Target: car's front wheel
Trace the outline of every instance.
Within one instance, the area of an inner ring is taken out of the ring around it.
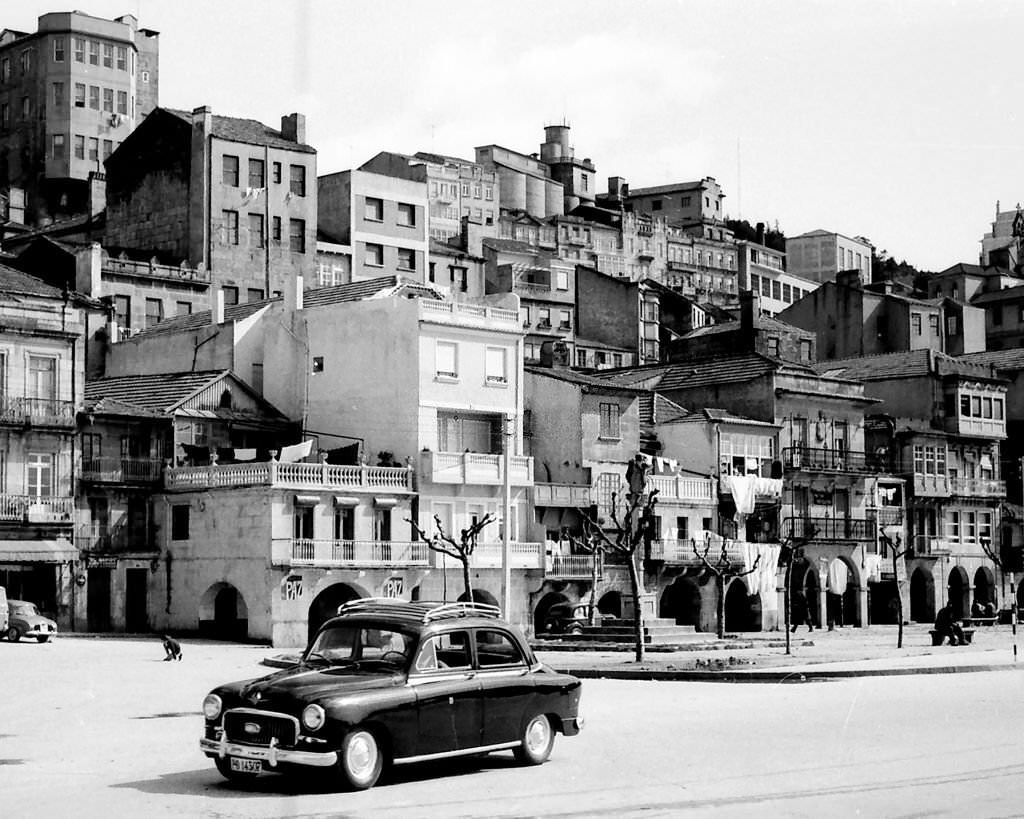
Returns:
[[[217,769],[222,776],[229,781],[236,783],[241,783],[250,782],[258,776],[259,772],[232,770],[230,757],[215,757],[214,760]]]
[[[347,733],[342,741],[338,756],[338,768],[345,788],[351,790],[362,790],[370,788],[376,783],[382,771],[384,759],[380,745],[372,732],[364,728],[355,728]]]
[[[524,728],[521,744],[518,748],[514,749],[514,755],[518,762],[525,765],[540,765],[548,759],[552,750],[554,741],[554,733],[550,721],[546,715],[541,714],[533,717]]]
[[[17,626],[10,626],[7,634],[9,642],[19,642],[21,638],[21,632]]]

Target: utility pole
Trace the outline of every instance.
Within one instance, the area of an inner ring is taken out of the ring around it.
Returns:
[[[511,483],[510,479],[511,461],[511,450],[514,444],[514,434],[513,418],[512,414],[505,414],[503,421],[503,515],[502,538],[502,606],[505,619],[510,622],[512,614],[511,593],[511,552],[510,539],[511,517]]]

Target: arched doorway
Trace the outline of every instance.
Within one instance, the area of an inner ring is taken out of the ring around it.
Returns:
[[[974,576],[974,603],[979,604],[984,608],[988,603],[995,604],[995,588],[994,577],[991,571],[986,567],[982,566],[977,569]]]
[[[369,596],[366,592],[357,587],[342,583],[336,583],[325,588],[314,598],[308,610],[308,639],[312,640],[322,624],[337,614],[339,606],[348,601]]]
[[[725,630],[729,632],[739,632],[755,630],[752,623],[754,608],[760,611],[760,603],[759,598],[749,596],[745,582],[740,579],[734,579],[728,586],[725,596]],[[756,606],[752,605],[752,601],[756,601]]]
[[[792,600],[797,591],[803,594],[807,604],[807,616],[811,624],[816,627],[820,627],[819,618],[819,592],[820,588],[817,570],[813,570],[811,563],[804,557],[794,563],[790,571],[790,595]]]
[[[225,582],[219,582],[209,587],[200,601],[199,620],[199,634],[210,639],[231,640],[243,640],[247,639],[248,625],[247,606],[243,597],[233,585]]]
[[[699,586],[694,577],[682,576],[677,578],[664,589],[659,604],[659,617],[674,619],[677,625],[693,625],[698,631],[700,626],[701,602]]]
[[[910,581],[910,619],[915,622],[932,622],[936,616],[934,585],[934,581],[931,573],[919,568],[913,570]]]
[[[898,624],[898,588],[895,580],[888,580],[879,582],[869,582],[868,586],[869,592],[869,623],[874,624]]]
[[[534,635],[541,635],[544,631],[547,616],[552,606],[559,603],[565,603],[570,602],[567,596],[558,592],[547,592],[540,600],[537,604],[534,611]]]
[[[499,602],[495,596],[486,590],[477,588],[472,588],[472,598],[473,602],[481,603],[501,608]],[[457,602],[466,602],[471,598],[464,592],[457,598]]]
[[[962,567],[956,566],[950,572],[948,579],[948,599],[952,607],[954,617],[959,619],[969,614],[969,581],[965,571]]]
[[[599,598],[597,605],[598,611],[601,614],[616,618],[622,618],[622,601],[621,594],[617,591],[612,590],[607,592]]]
[[[837,557],[829,565],[827,580],[827,611],[830,625],[843,626],[861,626],[858,607],[858,593],[855,571],[845,558]]]

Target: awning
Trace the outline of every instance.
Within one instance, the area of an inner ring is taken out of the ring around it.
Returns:
[[[50,563],[76,560],[80,557],[78,551],[70,541],[62,539],[48,540],[19,540],[0,540],[0,563],[9,562],[31,562]]]
[[[397,504],[397,498],[391,497],[374,497],[373,502],[375,507],[380,508],[394,508]]]
[[[345,496],[337,495],[333,498],[335,506],[342,507],[355,507],[359,505],[359,498],[352,496]]]
[[[293,502],[295,506],[314,506],[319,504],[321,499],[319,495],[312,495],[296,494]]]

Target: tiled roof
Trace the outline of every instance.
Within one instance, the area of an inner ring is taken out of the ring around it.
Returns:
[[[974,305],[1000,302],[1015,299],[1024,298],[1024,284],[1014,287],[1005,289],[982,293],[976,296],[971,300],[971,304]]]
[[[414,295],[435,299],[441,299],[442,295],[430,286],[406,280],[399,276],[389,276],[369,280],[352,282],[344,284],[319,288],[305,291],[303,298],[303,308],[316,307],[339,303],[357,301],[377,297],[389,297],[401,294]]]
[[[704,181],[700,181],[686,182],[642,188],[630,188],[628,193],[624,198],[629,199],[637,197],[668,193],[672,192],[698,189],[703,187]]]
[[[660,391],[727,383],[736,383],[752,380],[768,372],[785,368],[783,364],[756,353],[738,353],[733,355],[725,355],[702,358],[669,364],[650,365],[645,367],[606,371],[596,374],[602,378],[622,385],[641,386]],[[798,370],[813,374],[810,369],[790,365],[787,369]]]
[[[1024,348],[1013,348],[1004,350],[979,352],[961,355],[959,359],[968,363],[995,367],[997,371],[1024,370]]]
[[[704,423],[708,422],[717,423],[735,423],[776,428],[779,426],[771,422],[759,420],[737,415],[725,409],[713,408],[701,408],[690,413],[686,416],[678,419],[676,423]]]
[[[539,255],[544,254],[548,256],[553,255],[538,247],[523,241],[490,237],[486,237],[482,239],[482,244],[487,247],[500,251]]]
[[[930,274],[929,278],[936,278],[951,275],[960,274],[980,276],[985,274],[985,269],[978,265],[960,262],[936,273]]]
[[[917,377],[934,373],[939,376],[955,374],[979,378],[997,378],[991,367],[958,359],[937,351],[923,349],[910,351],[818,362],[812,366],[820,374],[863,381],[876,381],[901,378]]]
[[[637,367],[599,371],[596,376],[621,386],[634,386],[641,387],[648,382],[657,382],[665,372],[671,369],[672,365],[664,364],[656,364]]]
[[[582,387],[606,391],[620,391],[636,393],[640,388],[612,383],[605,379],[597,376],[562,367],[545,367],[527,366],[523,371],[536,375],[548,377],[565,382],[576,384]]]
[[[230,141],[276,148],[305,153],[316,153],[314,148],[306,144],[297,143],[284,138],[278,130],[273,129],[258,121],[250,119],[212,115],[212,135]],[[194,117],[191,112],[163,107],[163,110],[181,119],[191,126]]]
[[[689,416],[691,413],[684,408],[660,394],[656,393],[649,393],[652,397],[652,421],[655,423],[671,423]]]
[[[741,328],[740,322],[735,320],[723,321],[697,328],[682,335],[683,339],[697,338],[710,335],[733,332],[739,332]],[[765,330],[776,330],[782,332],[796,332],[807,335],[813,332],[771,317],[762,315],[758,319],[758,328]]]
[[[7,295],[28,295],[59,299],[62,298],[62,291],[33,276],[11,267],[0,264],[0,294]]]
[[[211,311],[207,310],[187,315],[168,318],[151,328],[146,329],[136,333],[134,337],[150,337],[169,333],[192,332],[206,326],[211,323]],[[275,297],[270,299],[229,306],[225,308],[224,315],[225,323],[245,319],[259,310],[277,301],[281,301],[282,297]]]
[[[230,371],[224,370],[138,375],[103,378],[85,382],[85,400],[87,405],[108,401],[135,406],[147,410],[163,413],[171,412],[176,406],[191,396],[215,382]]]

